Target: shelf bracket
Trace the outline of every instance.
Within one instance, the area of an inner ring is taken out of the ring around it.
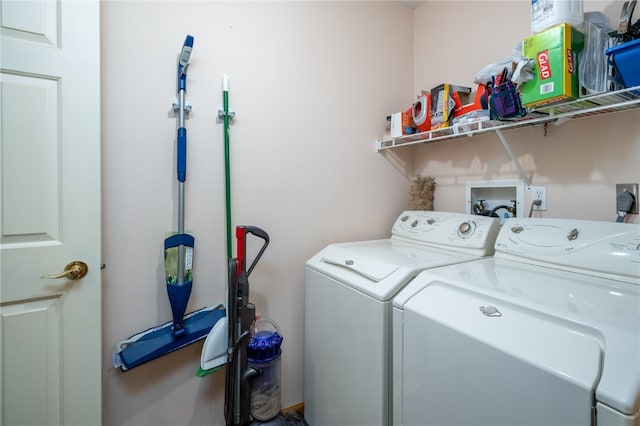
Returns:
[[[519,170],[527,189],[532,185],[527,175],[517,158],[514,154],[510,147],[501,130],[496,128],[495,131],[507,152],[511,159]]]

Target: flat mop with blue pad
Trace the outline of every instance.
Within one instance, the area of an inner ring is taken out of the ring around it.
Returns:
[[[193,36],[187,35],[179,57],[178,70],[178,104],[173,106],[178,118],[177,141],[178,217],[178,232],[164,240],[165,257],[166,285],[173,316],[173,321],[131,336],[117,344],[117,352],[114,356],[114,366],[125,371],[179,349],[206,337],[214,325],[222,318],[226,317],[224,306],[220,304],[214,307],[205,308],[185,315],[193,283],[192,264],[195,239],[184,231],[184,217],[186,169],[186,156],[187,134],[184,126],[185,114],[190,109],[185,104],[186,79],[190,56],[193,46]]]

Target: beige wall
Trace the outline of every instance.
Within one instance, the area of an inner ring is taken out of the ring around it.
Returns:
[[[194,111],[186,124],[189,144],[186,228],[196,236],[195,278],[190,310],[213,304],[225,298],[226,262],[222,125],[216,123],[223,73],[230,75],[230,103],[238,116],[231,128],[233,225],[258,225],[270,234],[272,242],[251,277],[251,297],[260,314],[278,322],[284,336],[282,364],[282,400],[284,408],[303,401],[303,263],[328,243],[386,237],[397,214],[407,207],[409,182],[414,173],[436,176],[436,210],[464,211],[466,181],[520,177],[495,134],[375,154],[373,141],[381,135],[386,114],[408,108],[418,92],[444,82],[472,85],[474,73],[487,63],[510,55],[516,43],[529,32],[529,1],[426,2],[415,10],[387,2],[318,2],[110,1],[102,2],[102,23],[104,258],[104,349],[105,425],[181,425],[224,424],[224,370],[197,379],[201,342],[124,373],[114,369],[110,358],[116,342],[136,332],[168,321],[171,315],[164,286],[162,255],[163,234],[176,228],[174,161],[175,119],[167,117],[175,96],[175,59],[187,32],[195,36],[186,96]],[[542,126],[504,133],[533,183],[548,185],[548,216],[611,220],[615,219],[615,183],[639,182],[640,114],[639,110],[551,126],[544,138]],[[587,9],[600,9],[616,20],[622,2],[587,2]]]
[[[284,337],[282,363],[282,402],[284,408],[303,401],[302,375],[304,262],[330,242],[386,237],[394,219],[408,204],[408,179],[373,148],[375,139],[383,133],[385,115],[402,107],[413,95],[413,9],[386,2],[299,2],[107,1],[102,3],[103,159],[104,235],[104,319],[105,425],[184,425],[223,424],[224,369],[204,378],[196,378],[201,342],[124,373],[114,369],[110,358],[117,341],[171,319],[163,278],[162,247],[165,232],[176,228],[174,160],[175,119],[167,117],[175,95],[175,61],[187,32],[196,38],[188,76],[187,99],[194,109],[186,124],[188,132],[188,169],[186,203],[186,228],[196,236],[194,283],[190,310],[213,304],[225,298],[226,268],[223,127],[216,123],[217,108],[222,103],[221,80],[224,73],[230,75],[230,105],[238,115],[231,129],[232,208],[234,225],[255,225],[270,233],[271,243],[251,276],[251,298],[260,314],[278,322]]]
[[[640,109],[616,114],[578,120],[558,126],[548,125],[546,138],[543,126],[505,132],[506,139],[533,184],[547,186],[548,208],[542,216],[614,221],[616,217],[616,183],[638,183],[640,179]],[[517,43],[530,33],[529,1],[476,1],[456,2],[456,8],[444,2],[429,2],[416,9],[414,20],[415,93],[445,82],[474,87],[473,79],[479,69],[492,62],[511,56]],[[437,183],[434,206],[436,210],[464,211],[467,207],[464,190],[468,181],[487,180],[520,179],[520,174],[496,135],[492,134],[411,148],[416,173],[436,176]],[[613,24],[617,24],[622,4],[618,1],[584,1],[585,11],[598,10],[604,12]],[[524,212],[528,215],[531,199],[525,191]],[[638,223],[638,215],[629,215],[627,221]]]

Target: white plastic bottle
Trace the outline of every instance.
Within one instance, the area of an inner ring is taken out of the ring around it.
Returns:
[[[531,29],[532,33],[537,33],[555,25],[565,22],[579,29],[581,28],[584,22],[583,9],[583,0],[531,0]]]

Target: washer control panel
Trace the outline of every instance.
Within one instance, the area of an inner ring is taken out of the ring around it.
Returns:
[[[626,223],[546,218],[513,218],[505,222],[496,242],[496,257],[500,257],[557,267],[566,267],[597,275],[608,274],[625,276],[640,284],[640,225]]]
[[[497,218],[459,213],[447,212],[419,211],[405,211],[397,219],[392,229],[392,238],[422,244],[426,244],[434,246],[445,246],[453,249],[460,248],[470,248],[493,251],[493,246],[499,230],[499,223]]]

